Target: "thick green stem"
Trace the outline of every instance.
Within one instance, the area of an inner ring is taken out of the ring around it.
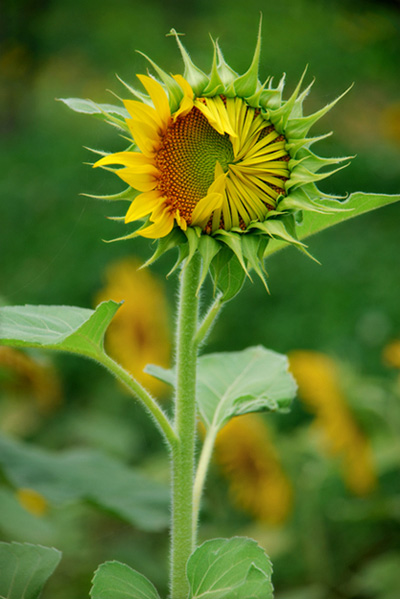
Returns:
[[[171,538],[171,599],[187,599],[189,589],[186,574],[186,564],[194,548],[193,516],[192,512],[195,457],[196,425],[196,404],[195,400],[196,384],[197,346],[194,340],[198,324],[198,299],[196,295],[200,274],[200,258],[196,255],[184,267],[181,274],[177,336],[177,357],[176,369],[177,377],[175,407],[175,430],[179,441],[172,449],[172,515]]]

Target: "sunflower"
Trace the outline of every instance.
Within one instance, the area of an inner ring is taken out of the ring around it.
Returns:
[[[177,111],[171,113],[167,95],[160,83],[147,76],[139,75],[139,79],[151,97],[154,108],[133,100],[123,102],[130,115],[127,124],[139,150],[122,152],[103,157],[94,166],[117,164],[124,166],[116,173],[129,185],[142,193],[134,199],[125,217],[127,223],[150,215],[151,224],[138,231],[143,237],[158,238],[168,235],[175,224],[185,231],[188,226],[198,226],[206,233],[214,233],[220,229],[230,231],[234,228],[244,230],[253,222],[262,222],[275,207],[279,196],[285,193],[284,184],[289,178],[288,162],[290,157],[286,149],[286,140],[261,114],[259,109],[249,106],[241,97],[231,98],[220,95],[211,98],[203,97],[197,98],[188,82],[180,75],[174,77],[184,94]]]
[[[186,245],[181,258],[191,257],[198,248],[202,256],[205,269],[216,262],[216,255],[223,248],[236,258],[245,271],[251,266],[264,281],[262,262],[269,238],[277,238],[304,250],[305,246],[297,238],[296,225],[301,219],[301,211],[329,212],[338,209],[338,203],[318,190],[316,183],[339,169],[319,171],[346,158],[320,158],[309,149],[314,142],[327,136],[308,137],[309,130],[339,99],[308,116],[303,116],[303,103],[312,85],[302,90],[303,76],[290,98],[283,101],[284,77],[275,88],[270,77],[262,84],[258,78],[261,38],[260,30],[251,65],[246,73],[239,75],[226,63],[218,43],[214,42],[214,56],[210,75],[206,75],[192,61],[176,33],[173,29],[185,67],[183,75],[169,75],[146,56],[159,78],[143,74],[137,76],[146,93],[124,84],[136,98],[123,100],[124,108],[90,103],[83,111],[101,114],[107,121],[128,134],[130,144],[126,150],[111,154],[100,153],[102,157],[93,165],[115,172],[129,187],[119,194],[102,197],[110,200],[127,199],[130,205],[123,219],[127,223],[144,221],[139,228],[119,239],[127,239],[138,236],[159,240],[159,245],[151,261],[171,247]],[[80,101],[71,108],[82,111]]]

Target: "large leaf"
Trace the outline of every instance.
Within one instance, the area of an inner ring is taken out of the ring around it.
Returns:
[[[302,224],[295,227],[299,241],[332,226],[381,207],[387,206],[400,200],[400,195],[371,194],[360,192],[355,192],[344,202],[339,205],[347,210],[340,212],[334,212],[330,214],[306,211],[303,212],[303,220]],[[274,239],[270,241],[266,249],[265,257],[289,245],[285,242]]]
[[[254,541],[247,538],[236,537],[231,539],[214,539],[206,542],[197,549],[188,560],[187,571],[190,587],[189,599],[273,599],[273,589],[271,581],[272,566],[270,560],[261,547]]]
[[[249,412],[266,411],[274,411],[287,409],[296,392],[296,385],[292,376],[288,371],[288,360],[285,356],[259,346],[255,346],[242,351],[210,354],[201,356],[198,370],[197,399],[201,418],[207,429],[212,427],[217,430],[221,429],[228,420],[235,416]]]
[[[118,597],[118,599],[160,599],[157,591],[151,582],[144,576],[126,565],[119,562],[114,561],[102,564],[97,570],[93,579],[93,584],[90,594],[93,599],[110,599]]]
[[[57,566],[61,558],[61,554],[58,550],[37,545],[14,543],[6,543],[0,542],[0,599],[37,599],[39,596],[44,585]]]
[[[295,396],[297,388],[296,384],[288,369],[288,361],[286,356],[260,346],[255,346],[242,351],[208,354],[201,356],[198,360],[197,385],[197,401],[201,419],[207,430],[213,429],[216,434],[232,417],[251,412],[285,410],[289,408],[291,401]],[[162,381],[171,385],[175,384],[174,370],[167,370],[155,365],[147,365],[145,371]]]
[[[26,346],[60,350],[79,354],[96,359],[103,354],[103,341],[105,332],[120,304],[111,300],[101,303],[95,310],[66,306],[22,306],[0,307],[0,344],[16,346]]]
[[[169,522],[169,491],[167,486],[149,479],[137,471],[122,464],[114,459],[94,450],[71,450],[54,453],[12,440],[0,436],[0,466],[8,481],[16,488],[31,488],[43,495],[50,503],[59,504],[75,501],[89,501],[113,513],[137,527],[145,530],[154,531],[167,527]]]

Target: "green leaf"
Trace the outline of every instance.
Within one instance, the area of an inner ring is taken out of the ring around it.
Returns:
[[[52,544],[55,533],[54,525],[52,521],[44,515],[39,517],[31,513],[26,509],[22,505],[18,499],[15,490],[3,485],[0,489],[0,531],[5,537],[23,541],[48,544]]]
[[[1,599],[38,599],[44,585],[57,566],[61,558],[61,552],[56,549],[31,544],[9,543],[0,542],[0,595]]]
[[[149,374],[161,381],[165,383],[174,387],[176,383],[176,378],[174,369],[166,369],[157,365],[151,364],[145,365],[144,372]]]
[[[227,302],[238,294],[242,288],[245,280],[246,274],[238,259],[231,252],[228,248],[222,248],[214,258],[211,263],[211,273],[215,286],[222,292],[222,301]]]
[[[123,563],[115,561],[102,564],[95,573],[90,594],[93,599],[111,599],[115,598],[122,599],[160,599],[157,591],[151,582],[144,576]]]
[[[229,352],[204,355],[199,358],[198,365],[197,398],[200,416],[207,429],[220,430],[228,420],[235,416],[249,412],[286,410],[296,393],[296,385],[292,376],[288,371],[288,362],[287,357],[260,346],[256,346],[237,352]]]
[[[400,195],[371,194],[360,192],[355,192],[346,201],[339,204],[335,202],[331,205],[335,207],[340,206],[347,210],[343,212],[335,212],[330,214],[304,211],[302,224],[296,227],[297,236],[300,241],[312,235],[337,224],[384,206],[400,201]],[[266,257],[267,256],[287,246],[285,242],[275,239],[270,241],[265,253]]]
[[[98,451],[86,449],[64,451],[55,453],[0,436],[0,466],[9,483],[16,488],[31,488],[43,495],[50,503],[57,504],[80,501],[91,502],[104,509],[111,512],[140,529],[151,531],[161,530],[167,527],[169,522],[169,491],[167,486],[149,479],[139,472]]]
[[[273,599],[273,589],[271,581],[272,565],[264,550],[253,540],[242,537],[236,537],[231,539],[214,539],[206,542],[196,549],[188,560],[187,571],[190,587],[189,599]]]
[[[102,303],[94,310],[65,306],[13,306],[0,308],[0,344],[15,346],[35,347],[51,349],[75,353],[96,359],[103,354],[103,341],[105,332],[113,317],[121,304],[111,300]]]
[[[257,345],[238,352],[217,353],[200,356],[198,360],[197,387],[197,401],[201,419],[207,430],[216,434],[232,417],[251,412],[266,411],[284,411],[288,409],[292,400],[296,394],[297,387],[293,377],[288,370],[288,360],[286,356]],[[168,370],[158,366],[148,364],[144,371],[170,385],[175,386],[175,374],[173,370]]]

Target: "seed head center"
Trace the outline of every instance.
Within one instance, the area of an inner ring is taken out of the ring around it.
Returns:
[[[174,209],[178,208],[182,217],[190,224],[191,215],[198,201],[205,197],[214,180],[216,164],[218,161],[225,173],[234,158],[233,148],[228,135],[222,135],[213,128],[201,111],[194,106],[191,111],[170,124],[164,135],[156,157],[156,164],[160,174],[157,189],[162,193],[165,200]]]

